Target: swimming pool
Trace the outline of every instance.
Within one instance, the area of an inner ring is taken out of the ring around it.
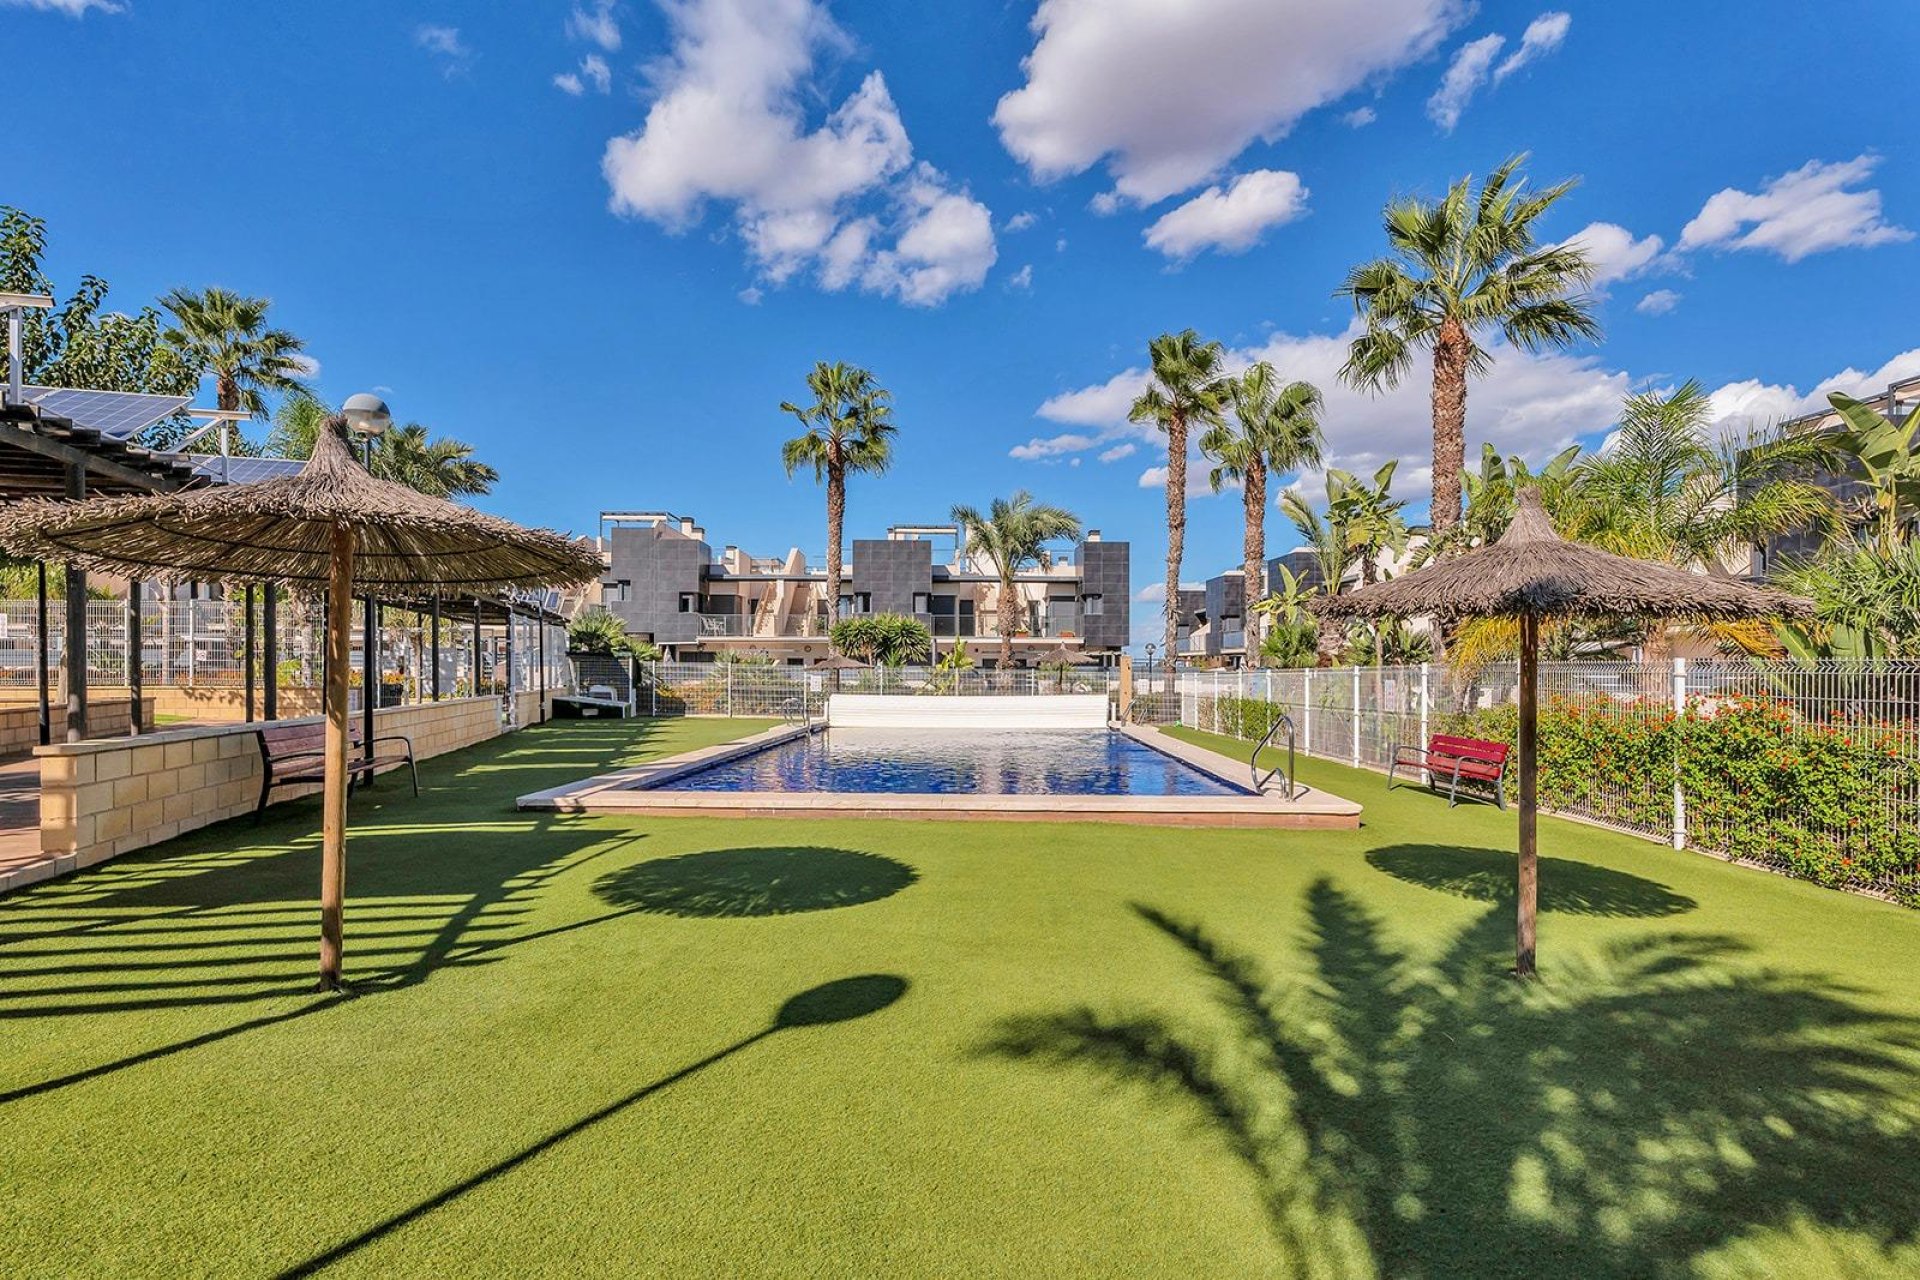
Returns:
[[[1136,739],[1108,730],[1042,731],[865,729],[843,727],[797,738],[651,784],[652,790],[712,792],[811,792],[932,795],[1181,796],[1234,796],[1248,793]]]

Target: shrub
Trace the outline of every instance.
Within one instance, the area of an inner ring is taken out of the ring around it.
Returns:
[[[926,661],[931,651],[931,635],[927,626],[914,618],[898,614],[881,613],[844,618],[835,623],[830,632],[830,640],[835,650],[851,658],[880,665],[895,666]]]

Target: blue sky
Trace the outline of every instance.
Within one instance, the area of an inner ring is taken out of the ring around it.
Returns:
[[[1425,388],[1368,400],[1331,385],[1350,315],[1332,293],[1349,266],[1379,251],[1378,209],[1394,192],[1427,192],[1524,149],[1537,179],[1581,178],[1545,231],[1584,239],[1603,263],[1605,342],[1558,357],[1505,356],[1469,399],[1469,440],[1536,454],[1602,436],[1624,391],[1699,377],[1731,419],[1791,413],[1830,384],[1863,388],[1920,370],[1910,284],[1920,277],[1920,151],[1894,75],[1874,69],[1875,51],[1913,46],[1920,12],[1912,3],[1699,5],[1377,0],[1365,7],[1289,0],[1087,0],[929,5],[850,0],[259,4],[0,0],[0,44],[44,86],[13,97],[0,196],[49,220],[56,280],[103,274],[128,309],[175,285],[219,284],[273,297],[277,319],[309,338],[327,397],[382,386],[398,414],[470,440],[506,477],[487,507],[529,522],[590,532],[600,509],[666,507],[698,515],[714,539],[768,552],[824,545],[818,489],[779,470],[780,413],[816,358],[865,363],[895,392],[901,433],[894,472],[854,483],[849,522],[859,536],[1025,486],[1135,545],[1135,588],[1157,578],[1165,540],[1152,443],[1121,421],[1151,335],[1188,326],[1324,385],[1334,457],[1356,468],[1399,453],[1410,492],[1425,486]],[[1187,576],[1198,579],[1238,561],[1240,501],[1229,494],[1191,503]]]

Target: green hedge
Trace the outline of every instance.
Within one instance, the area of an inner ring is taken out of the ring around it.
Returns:
[[[1544,700],[1540,715],[1540,801],[1544,808],[1655,832],[1670,831],[1676,766],[1686,799],[1689,845],[1762,863],[1821,885],[1880,891],[1909,906],[1920,906],[1920,760],[1912,749],[1913,726],[1838,712],[1825,720],[1804,717],[1787,701],[1749,697],[1697,699],[1681,714],[1664,702]],[[1515,744],[1517,710],[1508,706],[1431,716],[1431,730]],[[1256,700],[1224,697],[1200,704],[1201,727],[1217,709],[1221,733],[1257,739],[1280,711]],[[1508,772],[1509,796],[1517,790],[1517,774]]]

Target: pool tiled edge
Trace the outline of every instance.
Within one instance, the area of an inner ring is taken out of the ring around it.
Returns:
[[[818,727],[786,726],[716,747],[709,747],[519,797],[520,809],[580,813],[622,813],[667,816],[822,818],[865,817],[926,820],[1085,821],[1188,827],[1356,828],[1360,823],[1361,805],[1321,791],[1302,788],[1290,800],[1274,791],[1224,796],[881,794],[838,792],[715,792],[651,790],[661,782],[817,731]],[[1247,765],[1142,726],[1115,726],[1131,738],[1239,789],[1247,788]]]

